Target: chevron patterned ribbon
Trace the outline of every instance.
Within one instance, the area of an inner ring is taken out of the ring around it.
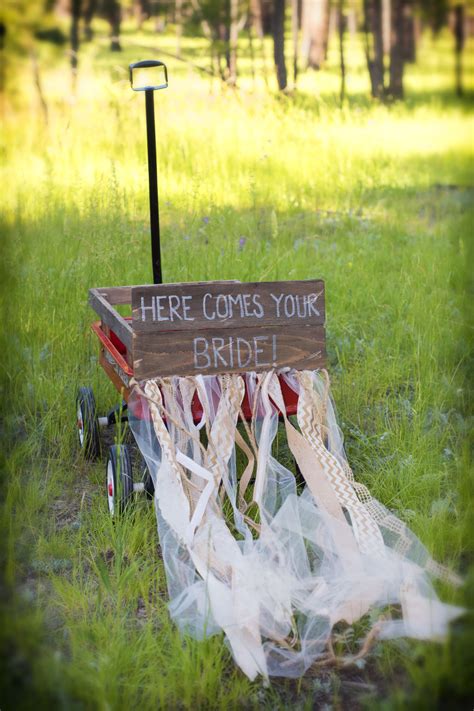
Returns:
[[[379,527],[360,502],[343,468],[337,459],[325,446],[321,434],[321,421],[317,419],[318,406],[311,373],[304,371],[297,374],[300,385],[297,413],[297,420],[303,435],[309,443],[317,456],[330,483],[342,507],[346,509],[350,517],[354,532],[361,551],[371,555],[384,555],[384,543]]]

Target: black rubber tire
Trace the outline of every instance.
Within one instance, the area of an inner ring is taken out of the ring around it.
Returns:
[[[126,510],[132,499],[134,490],[133,485],[133,474],[131,458],[128,445],[120,444],[122,445],[111,445],[108,450],[106,466],[106,492],[108,501],[109,513],[113,516],[122,513]]]
[[[100,455],[100,441],[99,428],[96,410],[96,405],[93,390],[89,387],[80,387],[77,394],[76,401],[76,410],[79,445],[86,459],[93,460],[97,459]]]
[[[152,477],[150,472],[147,466],[146,467],[143,475],[144,489],[145,493],[148,498],[154,498],[154,493],[155,489]]]

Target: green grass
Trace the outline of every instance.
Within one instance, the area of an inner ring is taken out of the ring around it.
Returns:
[[[92,466],[82,461],[76,449],[74,401],[78,385],[92,385],[102,412],[117,403],[117,396],[97,364],[97,346],[88,329],[95,315],[87,307],[88,287],[145,283],[150,280],[143,97],[128,90],[127,62],[157,53],[136,48],[155,44],[148,27],[139,35],[125,28],[123,54],[110,56],[100,24],[98,39],[81,54],[77,96],[72,100],[66,57],[42,45],[39,64],[49,120],[43,118],[28,61],[17,60],[6,108],[2,144],[3,259],[2,440],[4,479],[1,535],[3,544],[2,708],[126,709],[143,708],[350,708],[366,705],[387,708],[454,706],[472,697],[472,648],[467,617],[455,626],[451,640],[439,645],[405,641],[378,645],[362,669],[308,675],[297,683],[275,680],[269,689],[247,680],[234,665],[221,637],[202,642],[182,639],[167,617],[165,583],[152,507],[139,499],[134,515],[113,524],[106,513],[103,461]],[[388,106],[372,105],[366,96],[368,83],[359,47],[350,48],[349,101],[339,109],[336,48],[324,73],[302,76],[298,94],[279,98],[253,82],[245,58],[240,91],[229,90],[170,60],[170,89],[156,96],[164,273],[166,281],[238,278],[242,280],[325,278],[327,293],[329,366],[339,418],[355,474],[386,505],[408,523],[437,559],[462,572],[468,580],[462,592],[439,588],[444,600],[472,605],[472,490],[467,438],[472,425],[469,388],[468,281],[473,225],[472,104],[452,98],[452,63],[446,37],[435,46],[426,38],[417,64],[407,70],[407,103]],[[186,37],[184,49],[200,63],[207,63],[205,42]],[[172,51],[174,39],[160,37],[159,46]]]

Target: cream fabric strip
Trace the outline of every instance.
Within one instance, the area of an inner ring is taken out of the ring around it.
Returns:
[[[284,419],[288,443],[289,447],[308,486],[319,507],[326,511],[334,520],[330,522],[334,530],[339,553],[350,569],[360,566],[360,557],[356,541],[344,515],[341,505],[333,489],[332,482],[328,476],[320,459],[316,458],[306,438],[296,430],[290,422],[286,414],[286,410],[278,378],[275,373],[270,372],[262,388],[263,393],[269,391]]]
[[[300,384],[300,394],[298,400],[297,419],[303,435],[315,452],[324,472],[334,491],[341,506],[348,511],[357,542],[362,552],[377,556],[384,555],[384,542],[378,526],[361,504],[336,457],[330,453],[324,445],[321,435],[320,423],[316,417],[318,406],[312,380],[311,373],[303,371],[296,374]]]

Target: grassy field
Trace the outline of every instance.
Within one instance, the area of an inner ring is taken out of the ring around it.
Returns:
[[[160,53],[149,29],[138,34],[125,27],[122,54],[111,55],[101,26],[97,40],[82,51],[75,97],[64,51],[40,45],[40,78],[47,111],[42,110],[29,59],[12,60],[2,139],[2,470],[2,674],[1,709],[260,708],[470,708],[474,699],[472,625],[468,615],[455,626],[450,640],[439,645],[403,640],[379,645],[361,666],[341,672],[311,672],[298,682],[250,683],[235,667],[221,637],[200,643],[180,637],[167,616],[167,595],[152,506],[139,498],[133,514],[112,524],[106,510],[103,461],[91,466],[80,458],[76,442],[74,401],[78,385],[92,385],[102,412],[117,403],[117,395],[97,365],[97,346],[88,328],[94,317],[87,305],[88,287],[150,282],[143,97],[127,88],[127,63]],[[302,77],[297,94],[280,98],[252,79],[247,61],[239,90],[226,89],[183,64],[169,60],[170,88],[156,96],[165,281],[228,279],[255,280],[325,278],[327,293],[329,364],[335,401],[354,473],[386,505],[410,525],[436,558],[464,574],[466,583],[460,592],[440,587],[442,598],[473,607],[472,504],[468,436],[472,423],[469,373],[468,297],[474,197],[472,102],[453,98],[451,49],[446,37],[435,45],[426,37],[417,64],[407,70],[407,103],[387,107],[370,104],[361,48],[351,46],[347,104],[339,109],[336,47],[324,72]],[[186,38],[186,50],[197,64],[207,62],[205,42]],[[173,37],[159,38],[159,48],[173,52]]]

